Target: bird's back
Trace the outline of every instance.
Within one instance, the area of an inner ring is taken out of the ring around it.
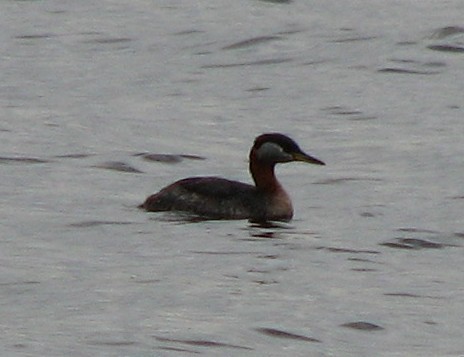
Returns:
[[[258,192],[255,186],[239,182],[229,180],[217,177],[192,177],[177,181],[148,198],[140,207],[150,211],[181,211],[190,212],[205,217],[217,219],[236,219],[251,218],[265,215],[266,207],[266,200],[264,196]]]

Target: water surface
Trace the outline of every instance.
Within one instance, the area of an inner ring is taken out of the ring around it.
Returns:
[[[184,1],[10,1],[2,3],[0,42],[2,79],[0,87],[1,262],[1,348],[8,356],[168,356],[193,355],[262,356],[413,356],[464,355],[462,247],[463,243],[463,146],[464,39],[462,2],[416,2],[250,1],[201,3]],[[290,224],[257,226],[245,221],[194,221],[170,214],[149,214],[136,208],[148,195],[179,178],[196,175],[219,175],[248,182],[247,155],[254,137],[269,130],[291,135],[303,149],[328,163],[326,168],[292,163],[278,168],[278,176],[294,200],[295,216]]]

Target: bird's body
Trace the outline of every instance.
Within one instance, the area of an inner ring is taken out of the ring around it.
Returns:
[[[281,134],[264,134],[256,138],[250,153],[250,171],[256,186],[217,177],[193,177],[180,180],[164,188],[159,192],[148,197],[140,207],[150,211],[180,211],[192,213],[210,219],[250,219],[254,221],[281,220],[286,222],[293,217],[293,210],[290,198],[277,180],[274,173],[274,167],[276,163],[295,161],[302,161],[315,164],[324,165],[324,163],[304,153],[293,140]]]
[[[277,196],[258,190],[255,186],[218,177],[192,177],[177,181],[163,189],[158,193],[149,197],[143,207],[150,211],[182,211],[189,212],[212,219],[245,219],[250,218],[261,221],[270,217],[281,220],[291,219],[293,212],[290,201],[285,191],[280,192]]]

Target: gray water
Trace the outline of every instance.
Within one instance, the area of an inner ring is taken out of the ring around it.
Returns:
[[[0,295],[0,354],[10,356],[464,356],[463,187],[464,2],[458,1],[196,1],[50,1],[3,1],[0,5],[0,172],[1,182]],[[135,208],[150,194],[177,179],[197,175],[218,175],[250,183],[246,156],[255,136],[267,131],[287,133],[305,150],[327,163],[326,168],[295,163],[280,166],[277,175],[293,199],[296,217],[287,225],[260,227],[245,221],[214,221],[192,222],[176,215],[146,213]]]

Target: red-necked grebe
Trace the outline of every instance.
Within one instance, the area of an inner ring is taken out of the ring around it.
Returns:
[[[208,219],[249,219],[253,221],[263,221],[274,220],[289,221],[293,215],[293,210],[290,198],[276,178],[274,172],[275,164],[297,161],[320,165],[325,165],[323,162],[303,152],[295,142],[287,136],[276,133],[269,133],[258,136],[255,140],[249,156],[249,169],[256,186],[217,177],[193,177],[180,180],[164,188],[159,192],[148,197],[140,207],[148,211],[182,211],[192,213]]]

